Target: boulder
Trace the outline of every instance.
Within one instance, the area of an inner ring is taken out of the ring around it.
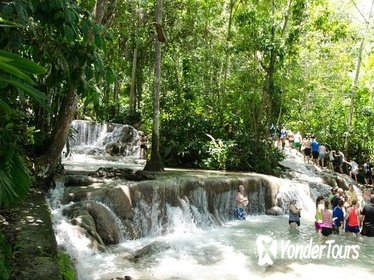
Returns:
[[[283,209],[281,207],[275,206],[274,207],[270,207],[272,208],[266,210],[266,215],[270,215],[275,216],[283,215],[284,213]]]
[[[108,154],[112,156],[116,156],[120,155],[121,149],[121,145],[117,143],[110,143],[105,146],[105,150]]]
[[[151,174],[148,173],[141,170],[135,170],[127,168],[112,168],[114,167],[106,168],[102,168],[102,167],[97,170],[93,172],[89,173],[89,176],[103,178],[113,178],[124,179],[132,181],[152,180],[155,179],[155,175]]]
[[[136,251],[131,259],[132,261],[136,262],[150,255],[151,255],[170,249],[171,246],[167,244],[164,242],[158,241],[154,241],[140,249]]]
[[[71,223],[75,225],[79,226],[84,229],[86,233],[94,239],[100,245],[111,245],[120,243],[122,233],[121,233],[119,228],[114,217],[107,207],[103,205],[93,201],[87,202],[81,202],[77,203],[70,207],[64,210],[64,214],[71,219]]]
[[[105,201],[110,203],[107,203],[112,206],[113,210],[116,214],[118,216],[122,219],[133,219],[134,214],[132,202],[131,200],[129,187],[123,184],[120,188],[116,188],[110,189],[107,192],[105,196]]]
[[[87,186],[93,184],[93,183],[102,182],[102,180],[88,176],[80,175],[66,175],[64,178],[64,184],[66,187],[69,186]]]

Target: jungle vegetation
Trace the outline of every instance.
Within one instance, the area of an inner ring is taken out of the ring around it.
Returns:
[[[373,0],[111,0],[6,0],[0,3],[0,207],[11,206],[25,196],[30,185],[35,184],[48,188],[58,165],[61,153],[69,134],[70,124],[73,119],[89,118],[101,122],[114,122],[132,125],[152,136],[152,153],[146,167],[150,170],[161,171],[164,167],[182,167],[253,171],[276,175],[282,155],[272,144],[269,129],[272,124],[305,134],[315,134],[319,141],[341,150],[360,163],[374,158],[374,103]]]

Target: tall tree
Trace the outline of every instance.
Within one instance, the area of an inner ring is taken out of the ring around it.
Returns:
[[[151,157],[149,161],[148,160],[143,170],[154,171],[158,172],[163,171],[163,166],[161,160],[159,149],[159,143],[160,139],[159,135],[160,125],[160,94],[161,60],[161,43],[166,40],[162,25],[162,8],[163,0],[157,0],[156,9],[156,21],[155,26],[156,30],[155,43],[155,55],[154,78],[153,105],[153,115],[152,136]]]
[[[361,66],[362,61],[362,57],[365,44],[365,39],[368,35],[368,32],[372,17],[373,8],[374,4],[374,0],[373,0],[371,4],[370,10],[367,20],[365,17],[365,31],[363,35],[362,36],[358,53],[357,61],[354,78],[352,87],[350,107],[347,122],[347,129],[345,134],[344,149],[344,150],[346,154],[348,153],[349,141],[352,130],[353,115],[355,107],[355,103],[356,93],[358,89],[358,85]]]
[[[136,106],[137,102],[136,97],[137,71],[138,53],[138,39],[135,34],[134,36],[135,36],[134,40],[133,55],[132,61],[131,82],[130,88],[129,109],[129,113],[130,115],[134,115],[136,111]],[[135,25],[135,29],[134,33],[137,35],[142,15],[142,12],[139,6],[140,5],[136,5],[134,9],[134,17],[136,22]]]
[[[27,1],[10,1],[8,5],[0,5],[2,17],[6,19],[11,19],[29,28],[13,30],[7,28],[1,29],[0,43],[2,48],[21,53],[48,69],[44,77],[38,81],[37,88],[46,93],[51,109],[47,110],[31,99],[27,101],[27,106],[21,107],[26,117],[21,121],[27,128],[31,138],[19,143],[22,147],[27,145],[25,152],[33,162],[34,172],[37,184],[48,187],[54,173],[67,138],[71,122],[77,109],[78,93],[87,97],[86,84],[92,78],[93,68],[100,74],[100,58],[98,54],[98,49],[103,47],[102,34],[102,26],[93,22],[88,12],[75,2],[59,0],[53,1],[34,1],[32,5]],[[23,99],[23,91],[17,91],[18,98]]]

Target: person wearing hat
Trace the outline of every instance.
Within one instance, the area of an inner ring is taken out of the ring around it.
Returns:
[[[297,226],[300,226],[300,213],[302,209],[303,208],[298,208],[296,205],[296,200],[294,199],[295,200],[291,200],[289,208],[289,223],[290,229],[291,229],[295,230]]]

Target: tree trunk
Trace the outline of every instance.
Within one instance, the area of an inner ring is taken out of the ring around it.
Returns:
[[[67,140],[71,124],[77,108],[77,103],[78,99],[75,87],[71,87],[66,95],[63,100],[58,114],[54,128],[51,135],[51,140],[43,155],[35,160],[36,165],[35,172],[36,178],[38,183],[43,181],[45,186],[49,186],[53,176],[58,163],[59,163],[62,151]]]
[[[355,76],[353,83],[353,87],[351,95],[350,109],[347,121],[347,129],[345,134],[344,149],[345,154],[349,153],[348,152],[349,142],[349,136],[352,131],[353,115],[355,104],[355,97],[358,85],[360,70],[362,58],[362,54],[363,52],[366,34],[368,34],[369,27],[372,16],[373,8],[374,4],[374,0],[372,2],[368,20],[366,22],[366,26],[364,34],[360,44],[358,59],[356,67]]]
[[[225,105],[225,100],[227,81],[228,72],[229,56],[228,48],[231,38],[232,23],[234,12],[234,7],[237,1],[238,0],[230,0],[229,7],[229,18],[227,30],[226,42],[226,46],[227,50],[226,49],[223,70],[224,73],[223,84],[221,91],[221,105]]]
[[[274,76],[276,69],[276,54],[274,48],[270,52],[270,60],[268,65],[261,63],[262,66],[266,73],[264,81],[263,90],[263,94],[261,102],[257,113],[254,130],[256,138],[260,140],[260,135],[261,131],[260,128],[261,124],[264,119],[269,120],[273,114],[273,106],[272,106],[274,95]],[[271,41],[274,42],[276,37],[275,23],[273,23],[271,30]],[[272,17],[274,20],[275,8],[275,4],[272,0]],[[265,113],[268,116],[264,117]]]
[[[130,96],[129,101],[130,115],[136,111],[136,81],[137,63],[137,58],[138,48],[136,47],[135,46],[133,55],[132,72],[131,79]]]
[[[263,89],[263,99],[260,105],[257,116],[256,127],[256,131],[258,130],[261,123],[264,118],[264,114],[267,113],[267,125],[269,125],[269,121],[274,118],[278,119],[277,124],[281,117],[281,108],[276,112],[274,107],[275,107],[277,101],[276,97],[274,78],[275,73],[277,69],[277,57],[276,53],[273,48],[270,52],[270,60],[268,65],[261,64],[266,73]],[[287,7],[287,11],[284,17],[283,25],[281,30],[282,30],[280,35],[281,37],[285,36],[291,13],[293,0],[288,0]],[[275,42],[276,36],[275,23],[274,23],[271,30],[272,42]],[[275,14],[276,6],[274,0],[272,2],[272,18],[275,19]]]
[[[97,23],[102,24],[106,12],[108,1],[106,0],[97,0],[95,4],[95,6],[93,12],[93,16],[96,22]]]
[[[114,93],[114,102],[115,112],[115,116],[118,116],[119,112],[119,103],[120,87],[120,83],[119,78],[118,76],[115,82]]]
[[[149,162],[148,160],[143,170],[159,172],[164,170],[162,165],[160,156],[159,151],[159,133],[160,121],[159,117],[160,113],[159,106],[160,85],[161,69],[161,43],[160,39],[156,35],[155,40],[155,57],[154,80],[153,108],[153,117],[152,136],[151,157]],[[162,0],[157,0],[156,13],[156,26],[160,26],[162,23]]]
[[[93,17],[94,18],[96,23],[106,26],[110,26],[116,14],[115,12],[117,7],[117,0],[110,0],[112,1],[104,0],[96,0],[96,2],[92,13]]]

